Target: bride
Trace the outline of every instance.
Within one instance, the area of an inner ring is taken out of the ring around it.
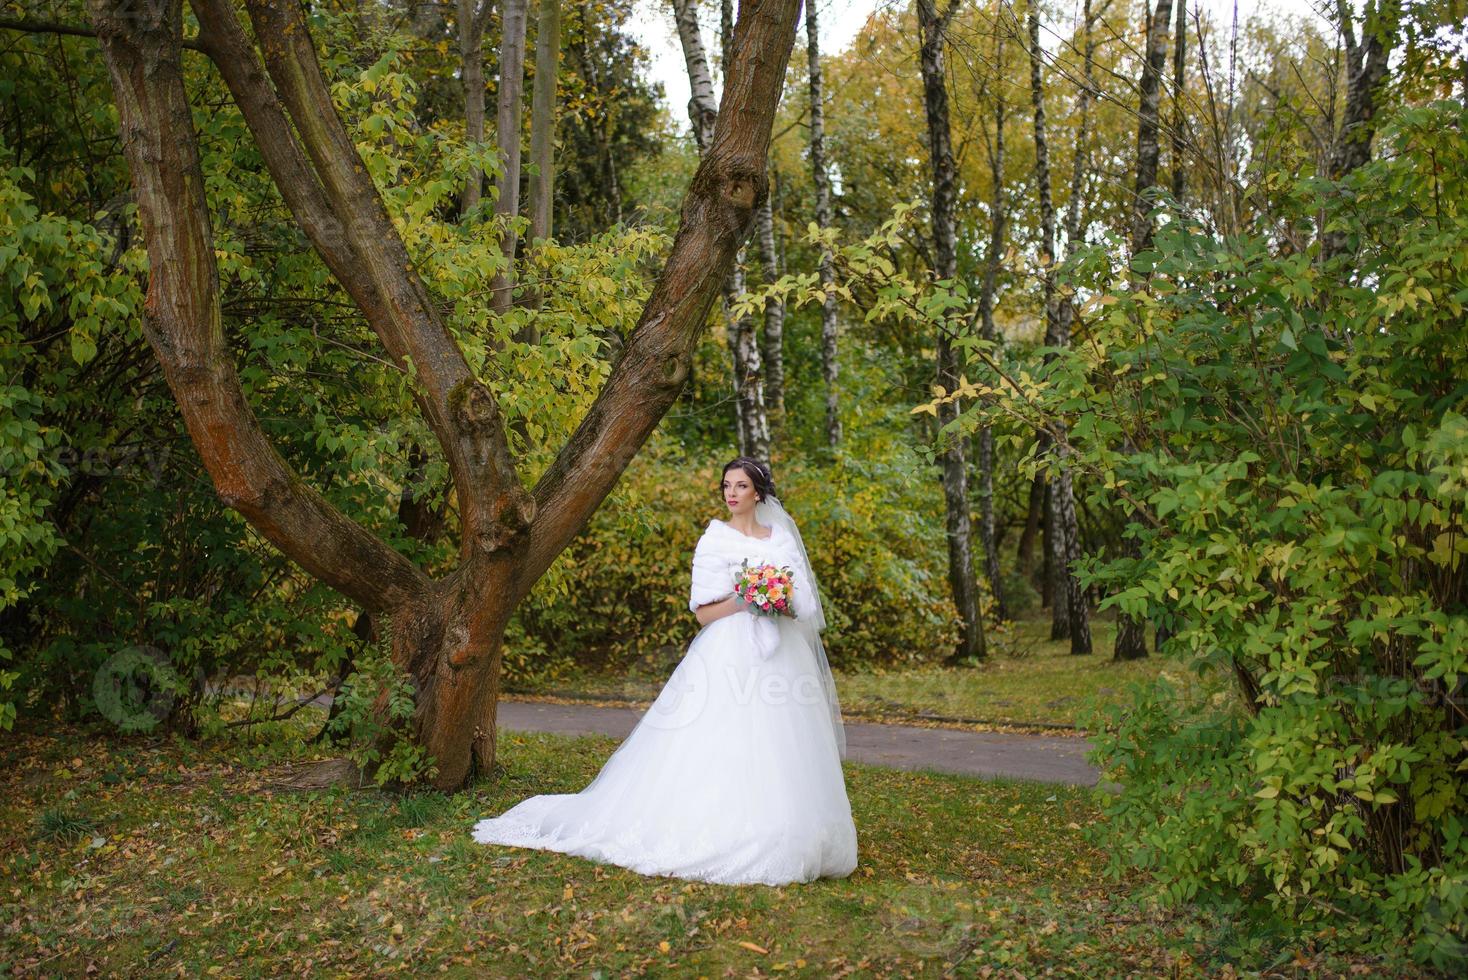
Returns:
[[[834,684],[818,632],[826,625],[818,589],[798,528],[777,499],[769,466],[746,456],[724,466],[722,485],[729,520],[711,520],[695,549],[689,607],[703,627],[649,710],[581,793],[534,796],[474,827],[475,841],[557,851],[625,867],[639,873],[729,884],[783,884],[850,875],[857,863],[857,841],[841,767],[846,740]],[[732,585],[744,559],[791,568],[793,617],[752,613]]]

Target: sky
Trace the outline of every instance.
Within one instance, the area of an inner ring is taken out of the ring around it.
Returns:
[[[689,89],[681,48],[678,41],[668,0],[636,0],[634,17],[628,26],[649,54],[653,79],[663,84],[667,103],[674,121],[682,128],[687,128],[686,106]],[[834,54],[849,45],[874,10],[908,4],[912,0],[815,0],[818,10],[823,54]],[[1246,20],[1258,9],[1310,15],[1317,0],[1237,0],[1240,22]],[[703,13],[702,25],[705,47],[716,44],[718,29],[717,9],[711,3]],[[1200,0],[1225,24],[1231,19],[1235,0]],[[797,30],[797,54],[804,56],[805,36],[803,20]]]

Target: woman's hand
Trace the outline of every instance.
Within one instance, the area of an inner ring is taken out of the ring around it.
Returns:
[[[695,614],[701,626],[706,626],[717,620],[741,611],[748,606],[735,593],[722,599],[699,606]]]

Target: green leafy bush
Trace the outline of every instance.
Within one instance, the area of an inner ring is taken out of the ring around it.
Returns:
[[[722,466],[734,453],[695,459],[663,439],[655,439],[627,468],[614,492],[518,612],[504,653],[507,683],[528,686],[545,682],[576,667],[626,668],[638,665],[661,671],[676,663],[700,628],[687,606],[692,553],[709,520],[726,513],[717,491]],[[847,667],[940,659],[953,646],[953,620],[941,558],[942,523],[931,492],[924,493],[922,465],[903,446],[893,445],[884,458],[869,458],[857,448],[828,462],[773,464],[779,496],[798,522],[822,591],[828,626],[824,639],[832,663]]]
[[[1117,872],[1131,865],[1151,871],[1161,896],[1173,902],[1202,897],[1272,914],[1277,921],[1333,928],[1343,940],[1396,943],[1406,933],[1424,960],[1463,965],[1468,935],[1468,704],[1463,685],[1468,672],[1468,418],[1468,141],[1462,104],[1444,102],[1400,113],[1385,132],[1383,156],[1339,183],[1274,175],[1264,181],[1286,212],[1234,236],[1219,237],[1175,215],[1130,270],[1115,270],[1105,250],[1091,252],[1074,277],[1094,297],[1078,346],[1023,393],[1027,401],[1068,418],[1075,457],[1096,500],[1126,506],[1140,557],[1092,562],[1088,578],[1111,591],[1106,605],[1177,627],[1171,651],[1207,674],[1232,679],[1243,710],[1184,712],[1164,682],[1092,721],[1097,760],[1124,787],[1096,832],[1105,837]],[[1343,233],[1346,249],[1326,257],[1317,245],[1322,231]]]

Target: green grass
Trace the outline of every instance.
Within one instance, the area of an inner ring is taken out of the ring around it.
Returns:
[[[1350,960],[1315,952],[1306,938],[1254,940],[1236,923],[1199,909],[1159,910],[1131,901],[1135,880],[1108,881],[1104,856],[1082,833],[1099,818],[1094,791],[1015,781],[977,780],[848,764],[847,780],[859,837],[859,868],[850,878],[783,887],[728,887],[649,877],[563,855],[474,844],[472,824],[534,793],[578,790],[594,775],[615,744],[610,739],[509,735],[501,740],[501,768],[466,792],[395,797],[374,791],[297,793],[271,789],[272,765],[306,755],[297,736],[312,726],[305,721],[275,743],[109,740],[95,732],[66,730],[54,736],[11,735],[0,758],[0,973],[83,974],[271,975],[288,972],[620,976],[628,974],[854,976],[942,975],[1206,975],[1278,968],[1280,975],[1411,973],[1410,966],[1355,953]],[[88,828],[80,837],[56,828]]]
[[[1182,687],[1188,684],[1179,665],[1154,655],[1140,661],[1112,662],[1115,620],[1099,617],[1092,621],[1094,653],[1083,656],[1070,655],[1068,641],[1050,641],[1048,617],[1014,622],[990,633],[990,655],[984,663],[971,667],[947,667],[936,664],[881,671],[836,671],[837,686],[843,710],[852,717],[905,717],[940,716],[975,720],[997,724],[1079,726],[1089,704],[1126,703],[1128,684],[1149,681],[1164,671]],[[528,695],[554,693],[573,697],[624,699],[650,704],[671,672],[671,665],[646,665],[624,673],[588,672],[539,686],[512,685],[511,691]]]

